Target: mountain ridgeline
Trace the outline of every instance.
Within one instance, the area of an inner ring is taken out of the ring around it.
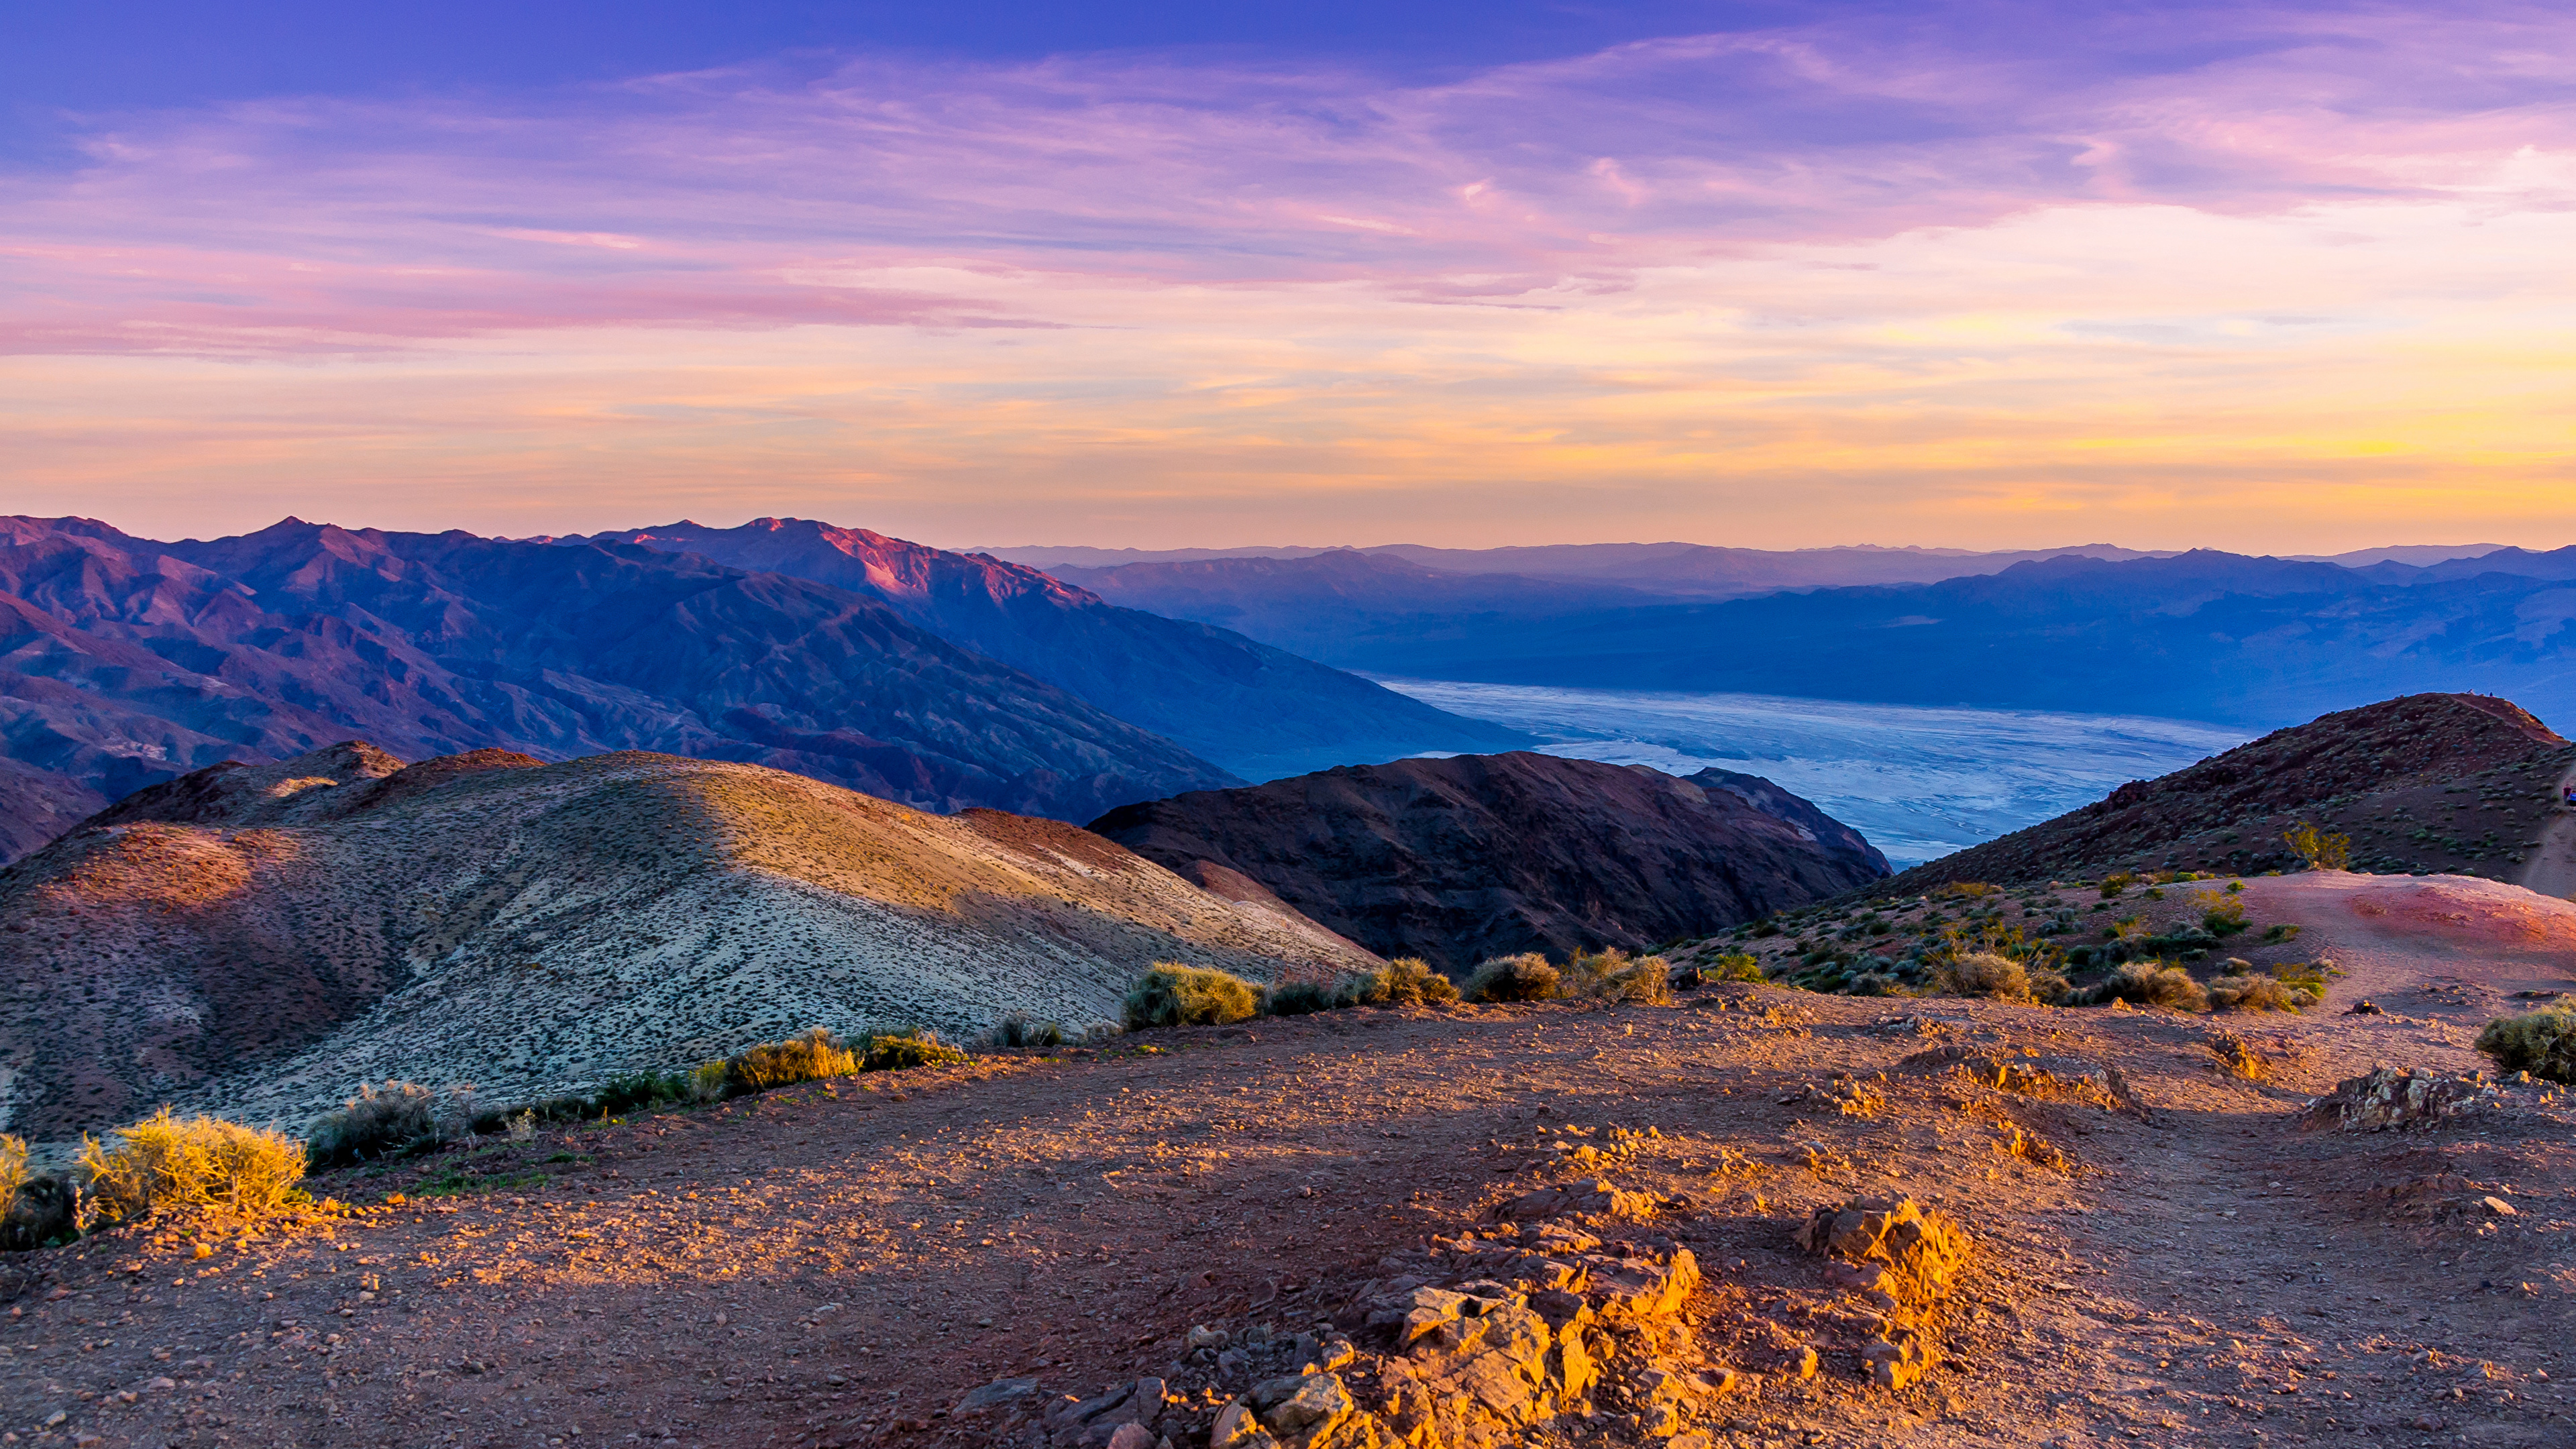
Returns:
[[[1532,686],[1754,693],[1910,705],[1967,705],[2164,716],[2273,727],[2374,699],[2431,690],[2505,694],[2549,716],[2576,712],[2576,547],[2543,553],[2503,547],[2476,556],[2410,563],[2375,549],[2351,563],[2256,557],[2204,550],[2171,556],[2092,557],[2072,552],[1949,577],[1934,582],[1783,588],[1757,596],[1685,602],[1611,579],[1449,573],[1426,561],[1440,551],[1342,551],[1295,559],[1221,559],[1058,570],[1113,601],[1216,622],[1336,666],[1387,676]]]
[[[1512,729],[1452,715],[1355,676],[1222,628],[1117,605],[1033,568],[807,520],[763,518],[737,528],[716,529],[688,523],[590,536],[589,543],[627,543],[701,556],[729,566],[800,578],[877,599],[916,627],[1016,668],[1140,727],[1156,732],[1239,776],[1259,780],[1355,761],[1392,758],[1427,750],[1491,750],[1529,742]]]
[[[497,747],[548,760],[623,748],[763,764],[935,811],[981,806],[1080,821],[1118,804],[1242,779],[1162,731],[1181,732],[1247,768],[1518,743],[1518,733],[1444,714],[1368,682],[1223,632],[1115,608],[1031,571],[817,526],[753,531],[732,552],[749,559],[764,541],[805,573],[612,540],[542,541],[354,530],[290,520],[243,537],[171,543],[136,538],[87,519],[0,519],[0,857],[26,853],[132,790],[225,760],[278,761],[356,735],[410,758]],[[828,532],[860,540],[859,558],[833,548]],[[815,577],[832,558],[847,566],[841,582]]]
[[[1192,793],[1111,811],[1089,828],[1223,896],[1278,903],[1385,956],[1415,955],[1455,974],[1490,956],[1540,950],[1557,957],[1608,946],[1641,951],[1885,878],[1889,864],[1868,842],[1809,803],[1759,777],[1712,769],[1682,780],[1646,768],[1514,752],[1341,768],[1250,787]]]

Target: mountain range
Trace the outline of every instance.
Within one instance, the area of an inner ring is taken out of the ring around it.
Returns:
[[[1080,821],[1115,805],[1243,779],[1153,728],[1184,729],[1246,768],[1519,743],[1516,732],[1444,714],[1372,684],[1221,631],[1116,608],[1031,571],[866,536],[886,582],[832,582],[619,540],[525,540],[354,530],[290,519],[247,536],[171,543],[138,538],[91,520],[9,518],[0,531],[0,852],[24,854],[130,790],[225,760],[275,761],[358,735],[409,758],[501,747],[547,760],[631,747],[769,765],[925,808],[995,807]],[[757,538],[854,563],[814,527],[753,531]],[[913,619],[954,627],[972,642],[956,642]],[[1025,659],[1071,688],[997,656]]]
[[[1931,583],[1827,587],[1697,603],[1602,593],[1603,584],[1443,572],[1381,553],[1131,564],[1104,571],[1062,568],[1107,599],[1226,624],[1336,666],[1376,675],[1520,685],[1752,693],[1905,704],[1952,704],[2167,716],[2271,727],[2389,695],[2436,690],[2509,694],[2544,714],[2576,715],[2576,547],[2544,553],[2511,548],[2420,564],[2381,556],[2348,564],[2197,551],[2171,556],[2103,559],[2067,554]]]
[[[687,523],[593,535],[583,542],[633,544],[707,558],[728,566],[800,578],[877,599],[916,627],[1027,673],[1142,728],[1158,733],[1238,776],[1258,780],[1437,748],[1455,751],[1503,748],[1528,741],[1513,730],[1448,714],[1368,681],[1223,628],[1114,604],[1036,569],[990,557],[944,551],[862,530],[797,519],[763,518],[733,529]]]

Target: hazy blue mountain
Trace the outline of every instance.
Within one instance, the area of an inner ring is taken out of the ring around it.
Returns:
[[[1248,779],[1267,779],[1341,764],[1372,763],[1427,751],[1486,751],[1529,743],[1529,736],[1488,722],[1463,718],[1296,654],[1294,642],[1261,642],[1179,611],[1148,612],[1126,607],[1033,568],[807,520],[764,518],[731,530],[685,523],[593,535],[589,542],[614,541],[693,553],[734,567],[786,574],[877,598],[912,625],[1044,680],[1131,724],[1156,732]]]
[[[2271,726],[2394,695],[2443,690],[2505,695],[2545,718],[2576,718],[2576,595],[2560,552],[2501,560],[2516,573],[2476,560],[2420,569],[2387,562],[2362,569],[2211,552],[2112,562],[2073,557],[2019,564],[1998,574],[1910,586],[1829,589],[1720,602],[1582,611],[1418,641],[1378,635],[1320,654],[1338,664],[1387,675],[1514,684],[1744,692],[1911,704],[1959,704],[2169,716]]]

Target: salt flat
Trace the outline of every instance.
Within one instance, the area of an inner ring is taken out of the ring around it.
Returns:
[[[1761,774],[1857,828],[1900,869],[2009,833],[2098,799],[2123,782],[2161,775],[2247,741],[2251,732],[2223,725],[2160,718],[1957,707],[1934,708],[1744,694],[1601,690],[1385,678],[1378,682],[1446,710],[1501,723],[1538,735],[1550,753],[1689,774],[1710,765]]]

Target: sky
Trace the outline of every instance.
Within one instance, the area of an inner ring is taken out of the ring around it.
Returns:
[[[799,514],[948,545],[1526,544],[1666,538],[1773,548],[1859,543],[2005,548],[2093,542],[2308,553],[2408,542],[2576,543],[2576,22],[2566,5],[1386,4],[1052,6],[593,3],[0,4],[0,511],[91,516],[159,538],[238,532],[284,517],[517,535]]]

